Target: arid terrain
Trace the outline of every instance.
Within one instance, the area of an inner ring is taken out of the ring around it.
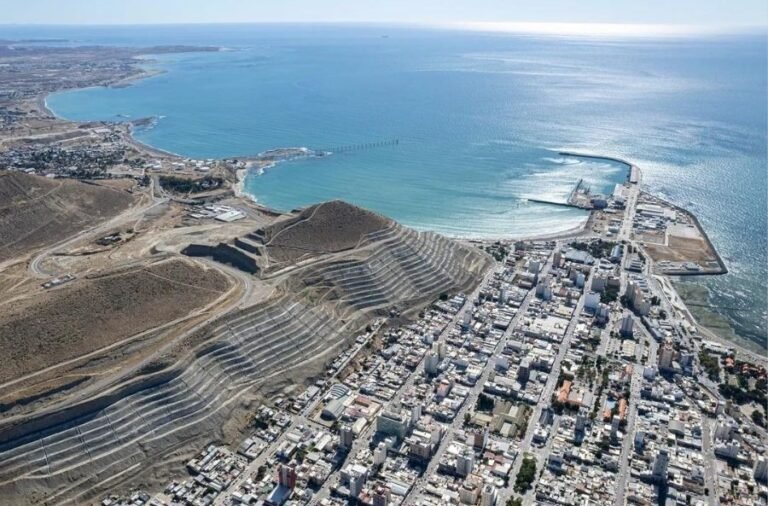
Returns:
[[[115,215],[126,209],[136,201],[136,197],[126,191],[105,186],[98,186],[70,180],[57,180],[33,176],[18,172],[0,172],[0,262],[22,255],[26,252],[42,246],[50,245],[68,237],[82,229]]]
[[[236,198],[210,204],[176,199],[154,184],[134,185],[127,179],[92,183],[5,172],[0,173],[0,193],[10,205],[2,207],[3,261],[0,277],[0,350],[8,362],[0,374],[0,494],[14,503],[87,503],[107,488],[126,483],[155,483],[157,469],[146,464],[163,462],[164,473],[178,469],[168,463],[212,440],[233,440],[240,436],[252,405],[313,378],[349,344],[355,332],[391,310],[414,312],[441,294],[468,290],[477,284],[491,260],[477,249],[428,233],[417,233],[376,214],[339,201],[320,204],[283,216]],[[215,219],[223,208],[242,215],[232,222]]]
[[[215,270],[185,261],[171,259],[144,266],[139,265],[114,272],[106,272],[96,277],[43,292],[34,297],[26,298],[5,304],[0,319],[0,352],[7,360],[0,374],[0,382],[5,382],[102,349],[125,339],[178,319],[218,298],[229,288],[229,280]]]

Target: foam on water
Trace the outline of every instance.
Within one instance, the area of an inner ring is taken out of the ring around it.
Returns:
[[[723,312],[744,336],[765,343],[768,264],[766,125],[766,41],[764,37],[681,38],[658,40],[595,40],[387,28],[388,39],[361,27],[204,27],[164,28],[77,29],[76,38],[61,28],[16,36],[59,36],[91,43],[138,44],[188,43],[221,45],[234,49],[228,52],[161,56],[159,67],[168,71],[125,88],[80,90],[51,96],[48,104],[59,114],[74,119],[114,119],[117,113],[140,117],[167,115],[152,129],[138,132],[139,140],[187,156],[203,158],[248,155],[280,146],[302,145],[317,149],[398,138],[399,145],[286,163],[246,182],[245,188],[265,204],[287,209],[331,198],[342,198],[389,215],[408,225],[463,236],[518,236],[567,230],[583,222],[587,215],[579,210],[529,203],[526,197],[564,199],[580,177],[596,191],[608,192],[625,177],[623,166],[557,155],[561,151],[588,152],[632,160],[642,167],[647,188],[695,211],[732,273],[704,280],[712,303],[741,309]]]

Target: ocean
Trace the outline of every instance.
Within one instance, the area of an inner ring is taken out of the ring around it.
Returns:
[[[624,165],[559,155],[561,151],[581,151],[628,159],[642,167],[645,188],[695,212],[730,269],[727,275],[692,281],[707,289],[707,301],[744,338],[765,346],[768,313],[767,104],[766,36],[758,35],[664,37],[544,36],[371,25],[224,25],[168,27],[2,27],[0,38],[62,38],[77,44],[149,45],[154,44],[217,45],[228,49],[222,52],[167,55],[149,58],[146,65],[167,72],[121,89],[96,88],[55,94],[47,100],[55,114],[75,120],[118,120],[151,116],[160,118],[154,127],[137,132],[141,141],[188,157],[205,158],[251,155],[271,148],[300,146],[331,151],[331,156],[284,163],[248,178],[244,187],[261,203],[284,210],[338,197],[386,214],[410,226],[460,237],[518,237],[561,232],[580,225],[588,217],[584,211],[528,202],[527,197],[562,200],[582,177],[594,192],[608,192],[627,177]]]

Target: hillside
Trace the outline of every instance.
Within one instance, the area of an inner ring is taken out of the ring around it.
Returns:
[[[50,179],[14,171],[0,171],[0,261],[23,255],[38,248],[54,244],[88,227],[119,214],[134,202],[134,197],[127,192],[72,180]]]
[[[279,263],[290,263],[320,254],[337,252],[352,249],[368,234],[389,226],[390,220],[372,212],[341,201],[331,201],[308,207],[295,216],[278,222],[264,229],[264,237],[270,260]]]
[[[0,422],[0,495],[16,503],[61,502],[87,502],[110,487],[152,482],[156,466],[169,466],[168,457],[197,448],[213,440],[232,440],[241,437],[250,404],[261,396],[321,375],[326,364],[332,361],[369,322],[393,308],[405,312],[417,310],[443,294],[469,290],[478,284],[492,260],[479,250],[434,234],[416,232],[375,214],[342,202],[314,206],[265,229],[281,253],[300,244],[312,248],[312,262],[296,265],[304,256],[283,255],[284,263],[295,267],[287,273],[258,281],[273,286],[261,300],[219,317],[167,348],[127,376],[119,378],[87,398],[40,408]],[[248,270],[241,275],[256,279]]]
[[[39,296],[4,306],[0,318],[0,354],[7,360],[0,372],[0,383],[76,357],[179,318],[215,299],[225,291],[229,285],[225,277],[213,270],[205,270],[194,264],[177,260],[171,260],[65,285],[57,289],[43,292]]]

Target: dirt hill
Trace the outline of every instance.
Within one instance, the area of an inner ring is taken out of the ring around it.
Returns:
[[[0,375],[1,382],[92,351],[148,329],[183,316],[193,309],[213,300],[226,290],[228,283],[224,276],[213,270],[206,270],[187,262],[169,261],[142,268],[67,285],[10,308],[4,306],[0,320],[0,353],[5,359]]]
[[[127,192],[72,180],[51,179],[13,171],[0,171],[0,262],[44,246],[54,244],[86,228],[116,215],[130,206],[135,198]]]
[[[290,263],[319,254],[337,252],[354,248],[367,234],[388,227],[392,222],[385,217],[341,201],[331,201],[308,207],[295,216],[271,225],[264,230],[268,253],[272,261]]]

